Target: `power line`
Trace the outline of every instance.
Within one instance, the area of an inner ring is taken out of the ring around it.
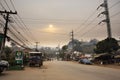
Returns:
[[[21,43],[16,42],[15,40],[10,37],[10,40],[17,44],[18,45],[24,48],[29,48],[29,47],[25,45],[26,46],[19,44]]]
[[[118,1],[110,7],[109,8],[109,9],[114,7],[115,6],[120,3],[120,1]]]
[[[18,23],[16,21],[17,20],[14,20],[17,25],[18,25],[19,22],[20,26],[21,24],[20,29],[21,28],[25,33],[29,31],[25,29],[27,28],[23,28],[25,27],[22,28],[21,26],[24,26],[26,27],[26,26],[22,20],[21,20],[19,15],[17,15],[21,21],[20,23],[18,19],[17,19]],[[16,11],[15,7],[12,1],[13,0],[10,0],[11,4],[12,5],[14,10]],[[10,8],[7,2],[5,1],[4,1],[6,4],[9,10],[10,10]],[[22,23],[24,24],[22,25],[21,23]],[[4,6],[3,7],[5,10]],[[28,36],[30,36],[29,34]],[[32,39],[34,39],[33,37]],[[1,4],[2,6],[2,3]],[[16,28],[16,30],[17,30],[17,29]]]
[[[26,45],[26,41],[23,40],[23,38],[21,38],[16,34],[15,34],[13,30],[9,29],[9,30],[12,36],[13,35],[12,37],[16,38],[14,39],[17,41],[25,45]],[[17,39],[18,40],[16,40],[16,39]]]
[[[72,20],[74,19],[64,19],[56,18],[58,19],[51,18],[53,19],[45,18],[27,18],[23,17],[20,19],[24,20],[28,20],[39,21],[47,21],[45,20],[52,21],[64,21],[62,22],[67,21],[72,21],[70,22],[77,21],[81,21],[77,19]]]
[[[1,8],[2,7],[5,11],[5,8],[0,1]]]
[[[92,27],[92,28],[85,32],[80,36],[82,36],[89,32],[89,31],[93,30],[94,27]],[[100,5],[100,6],[104,7],[104,3]],[[116,4],[119,4],[117,3],[112,6],[110,8],[114,7]],[[119,12],[114,15],[114,16],[120,13],[120,12]],[[97,10],[99,8],[98,6]],[[96,24],[95,28],[97,26]],[[106,13],[101,13],[104,14]],[[120,2],[120,1],[119,0],[119,2]],[[107,13],[108,13],[108,12],[107,11]],[[107,18],[107,20],[108,20],[108,19]],[[93,19],[93,21],[94,21],[94,20]]]
[[[83,22],[80,26],[75,29],[76,32],[74,33],[76,33],[80,32],[76,30],[79,30],[79,27],[85,28],[81,26],[84,26],[88,21],[88,20],[96,14],[97,10],[95,8],[95,12],[94,10],[93,13]],[[82,28],[82,30],[83,30],[83,29]]]
[[[21,43],[25,44],[24,41],[23,42],[20,38],[19,39],[17,35],[13,33],[13,31],[9,29],[10,33],[15,37],[17,38],[15,39],[18,39]]]
[[[87,33],[92,30],[92,28],[88,30],[82,34],[82,36],[86,34]],[[111,8],[115,6],[120,3],[120,1],[117,2],[110,7]],[[117,13],[110,17],[114,17],[119,14],[120,14],[120,12]],[[95,19],[93,21],[92,20],[90,24],[87,25],[90,25]],[[84,27],[82,30],[84,30],[86,28]],[[88,19],[85,21],[88,21],[89,17]],[[84,24],[83,23],[83,25],[84,25]],[[96,27],[96,26],[95,25],[95,27]],[[94,27],[93,26],[93,28],[94,28]]]
[[[120,11],[111,16],[111,18],[112,18],[120,14]]]
[[[98,24],[94,26],[89,29],[85,32],[78,36],[82,37],[94,29],[96,29],[94,28],[98,26]]]
[[[10,0],[11,4],[12,5],[14,10],[17,11],[12,0]]]
[[[28,40],[16,28],[15,26],[13,26],[12,24],[10,24],[11,26],[10,29],[12,28],[12,29],[14,29],[14,31],[12,31],[12,34],[20,34],[15,36],[19,36],[19,38],[23,39],[23,40],[28,42]],[[16,31],[16,33],[13,33],[13,32]],[[20,37],[20,36],[22,36]],[[13,28],[12,27],[13,27]],[[18,38],[18,37],[17,37]]]
[[[15,20],[14,21],[18,27],[19,28],[26,34],[26,31],[28,30],[26,30],[22,27],[20,26],[22,25],[18,25],[21,23],[17,24],[19,23],[15,22],[20,20],[16,19],[13,17]],[[23,36],[22,34],[23,38],[25,35]],[[16,30],[17,30],[17,29],[16,28]]]
[[[25,32],[27,32],[25,30],[20,24],[19,20],[14,17],[11,18],[14,18],[14,21],[18,27],[19,28]],[[18,21],[18,22],[17,23],[17,21]]]
[[[32,36],[29,35],[31,38],[32,39],[35,41],[36,41],[34,37],[33,36],[33,35],[29,29],[28,29],[26,25],[23,21],[19,15],[18,16],[20,20],[23,24],[25,27],[26,32],[30,33],[31,35]]]
[[[14,29],[23,37],[21,39],[25,38],[22,34],[18,32],[16,28],[14,26]],[[4,1],[9,9],[10,11],[10,9],[6,1]],[[3,5],[1,4],[3,3],[0,3],[3,9],[5,9]],[[12,34],[14,34],[13,32]]]
[[[9,28],[8,31],[9,29],[12,34],[13,35],[15,35],[13,36],[17,38],[15,39],[17,39],[24,44],[23,42],[25,41],[20,40],[20,39],[17,35],[16,36],[14,32],[13,34],[13,31],[12,32]],[[12,26],[12,25],[11,24],[11,26]],[[14,41],[15,41],[15,40],[14,39]]]
[[[17,15],[19,19],[21,20],[19,21],[18,19],[16,19],[20,23],[21,26],[23,24],[26,28],[23,27],[22,29],[20,26],[19,27],[26,32],[29,30],[23,21],[22,21],[21,17],[19,15]],[[16,9],[15,6],[12,0],[10,0],[12,6],[13,6],[13,8],[16,11]],[[21,23],[23,23],[21,24]],[[21,22],[20,21],[21,21]],[[16,23],[17,23],[17,22]],[[18,24],[17,25],[18,25]],[[23,28],[24,28],[24,29]],[[26,30],[26,31],[25,31]]]
[[[28,41],[17,29],[11,24],[10,23],[11,27],[10,30],[13,26],[13,28],[22,38],[23,39],[25,40],[23,41]]]
[[[3,22],[0,18],[0,22],[2,23],[0,23],[2,26],[3,28],[4,26],[4,20]]]
[[[25,23],[23,21],[19,15],[20,14],[17,15],[19,19],[25,28],[23,29],[27,31],[25,32],[27,32],[31,34],[31,36],[29,35],[27,36],[30,36],[32,40],[33,38],[35,41],[35,39],[30,31],[27,27]],[[10,0],[11,4],[13,7],[16,12],[16,10],[15,6],[12,0]],[[29,31],[30,32],[28,32],[28,31]]]
[[[90,26],[97,18],[96,16],[92,21],[82,28],[81,31],[86,30],[84,29],[88,27],[86,26]],[[76,33],[78,33],[77,31]]]
[[[70,20],[63,20],[55,19],[57,20],[51,19],[45,19],[47,20],[43,19],[38,19],[40,20],[36,19],[38,20],[32,19],[26,19],[22,18],[23,21],[25,22],[25,21],[31,24],[49,24],[50,23],[59,24],[63,23],[61,24],[70,24],[68,25],[73,24],[80,24],[80,20],[76,20],[70,21],[72,20],[68,21]]]
[[[66,33],[62,33],[52,32],[47,32],[41,31],[39,32],[46,33],[50,33],[48,34],[52,33],[51,34],[63,35],[68,35]]]
[[[5,1],[7,0],[4,0],[5,3],[9,10],[11,10],[7,2]]]
[[[22,37],[21,39],[23,39],[24,41],[29,41],[12,24],[10,24],[12,27],[10,27],[11,28],[13,27],[14,30],[15,30],[18,34],[21,35]],[[16,33],[13,33],[13,34],[16,34]],[[4,22],[2,21],[3,24]],[[24,38],[24,39],[23,39]],[[25,39],[25,40],[24,39]]]

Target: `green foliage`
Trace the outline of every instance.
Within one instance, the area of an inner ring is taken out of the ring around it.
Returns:
[[[59,57],[63,59],[65,56],[65,52],[64,54],[63,52],[59,54]]]
[[[74,48],[73,46],[74,51],[81,51],[81,45],[80,47],[81,43],[79,40],[74,40],[73,42],[74,46]]]
[[[113,51],[117,51],[119,48],[119,46],[117,40],[113,38],[108,38],[99,42],[98,43],[96,46],[96,49],[94,51],[97,53],[107,53],[105,52],[110,53]]]
[[[62,48],[62,49],[59,55],[60,58],[64,59],[65,55],[66,50],[67,52],[68,46],[66,45],[65,44]]]
[[[15,58],[13,58],[9,60],[10,67],[11,66],[15,66],[16,65]]]
[[[75,39],[74,40],[69,42],[68,46],[71,46],[72,47],[74,51],[81,51],[81,45],[80,47],[81,43],[79,40]]]
[[[7,61],[10,57],[10,55],[12,51],[10,47],[6,46],[4,50],[4,51],[6,55]]]
[[[66,51],[68,47],[67,45],[64,45],[62,48],[63,51]]]

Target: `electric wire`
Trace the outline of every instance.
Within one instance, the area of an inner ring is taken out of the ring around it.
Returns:
[[[11,4],[13,7],[14,11],[17,11],[12,0],[10,0]]]
[[[88,21],[92,16],[93,18],[93,16],[96,12],[98,10],[95,10],[83,23],[78,27],[75,29],[76,33],[80,32],[76,30],[79,30],[79,28],[84,26],[86,23],[87,21],[88,23]],[[83,29],[82,28],[82,30],[83,30]]]
[[[2,7],[5,11],[5,8],[0,1],[1,8]]]
[[[93,27],[82,34],[80,35],[81,37],[88,33],[89,32],[93,30],[93,28],[97,27],[97,25]],[[115,6],[120,3],[120,1],[117,2],[110,7],[109,9],[113,8]],[[111,16],[111,18],[116,16],[120,14],[120,11]],[[94,21],[94,20],[93,19],[93,21]],[[91,24],[91,23],[90,22],[90,24]],[[103,23],[103,25],[104,25],[104,24]]]
[[[18,17],[19,18],[19,20],[16,18],[17,21],[20,23],[20,25],[24,26],[21,29],[24,30],[26,33],[29,30],[26,25],[23,21],[20,16],[17,14]],[[12,6],[13,6],[13,8],[16,11],[17,11],[12,0],[10,0]],[[32,37],[32,39],[36,39]],[[21,20],[19,21],[19,20]],[[21,24],[21,23],[23,23]],[[20,22],[21,21],[21,22]],[[24,28],[24,29],[23,28]],[[26,30],[26,31],[25,30]]]
[[[120,2],[120,1],[118,1],[110,7],[108,8],[110,9],[119,4]]]
[[[87,21],[88,23],[88,21],[91,17],[92,16],[94,15],[92,13],[85,21],[83,24],[80,25],[82,26],[86,24]],[[90,29],[84,32],[81,36],[85,35],[86,34],[90,31],[93,31],[91,29],[95,27],[97,26],[95,26]],[[120,3],[120,1],[118,1],[118,2],[112,5],[109,9],[113,8],[115,6]],[[112,18],[120,14],[120,12],[118,12],[113,15],[110,17]],[[21,19],[20,22],[22,20],[22,24],[26,27],[26,25],[25,25],[21,17],[18,17]],[[13,5],[14,11],[15,9],[15,7],[12,1],[13,0],[10,0],[12,5]],[[97,19],[93,20],[88,24],[87,25],[87,26],[93,23],[93,22]],[[78,26],[75,30],[75,31],[79,29],[79,28]],[[83,30],[85,29],[83,28],[87,28],[87,27],[83,27],[82,31]],[[79,31],[75,32],[78,33],[78,32]],[[26,29],[27,31],[27,28],[25,28]],[[96,11],[95,12],[96,14]]]
[[[14,28],[9,28],[9,30],[11,30],[13,35],[13,32],[16,36],[15,37],[17,36],[17,38],[20,38],[18,39],[24,42],[26,41],[22,38],[21,37],[21,36],[17,34],[20,34],[16,32],[12,29]],[[12,25],[10,26],[12,27]]]
[[[12,35],[22,43],[24,44],[24,42],[19,38],[18,37],[16,34],[14,34],[12,30],[8,29]]]
[[[15,6],[13,4],[11,0],[10,1],[15,11],[16,11]],[[4,1],[6,4],[9,10],[10,10],[10,7],[8,5],[6,1]],[[22,37],[25,38],[21,33],[19,33]],[[16,24],[18,25],[17,23],[16,20],[14,20]],[[28,41],[27,39],[26,41]],[[5,8],[3,7],[5,9]],[[15,28],[15,27],[14,27]],[[21,29],[22,29],[22,28]],[[16,29],[17,30],[17,29]],[[25,30],[25,29],[24,30]],[[18,31],[17,31],[18,32]],[[25,32],[25,31],[24,32]]]
[[[5,1],[7,0],[4,0],[5,3],[9,10],[11,10],[7,2]]]
[[[120,14],[120,11],[111,16],[111,18],[112,18]]]
[[[28,34],[27,35],[31,37],[31,40],[32,38],[35,42],[36,41],[33,35],[29,29],[23,21],[19,14],[17,14],[17,15],[19,19],[23,25],[24,31],[25,29]],[[11,4],[13,7],[15,11],[17,11],[14,4],[12,0],[10,0]],[[30,32],[31,35],[29,35]]]
[[[4,1],[10,11],[10,7],[8,5],[6,1]],[[2,6],[2,8],[6,10],[5,7],[2,5],[1,1],[0,4]],[[23,35],[17,31],[22,37],[21,39],[23,39],[24,38]],[[22,42],[20,39],[18,39],[18,37],[16,38]],[[15,37],[17,36],[14,35]],[[14,28],[15,29],[15,27]],[[16,29],[17,30],[17,29]],[[11,31],[10,31],[11,32]],[[13,33],[12,33],[13,34]],[[15,34],[15,33],[14,34]],[[25,43],[24,44],[25,44]]]
[[[10,24],[12,29],[14,29],[14,32],[15,30],[17,34],[18,33],[20,37],[21,35],[20,39],[21,38],[25,41],[29,41],[15,28],[17,27],[15,27],[11,24]],[[14,28],[12,28],[12,27],[13,27]]]
[[[25,33],[24,29],[16,22],[16,20],[13,21],[17,24],[18,28],[20,28],[23,32],[24,30],[24,34]],[[31,45],[31,43],[25,36],[24,38],[25,34],[24,36],[20,33],[21,37],[22,35],[25,40],[26,38],[26,41],[30,42]],[[15,30],[18,32],[19,32],[17,29]],[[14,17],[13,16],[13,18],[14,18]],[[15,27],[14,26],[14,28],[15,28]]]

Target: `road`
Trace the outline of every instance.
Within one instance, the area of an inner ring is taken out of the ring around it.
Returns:
[[[32,68],[28,67],[24,69],[26,70],[18,71],[6,71],[2,74],[0,76],[0,80],[120,80],[120,69],[117,69],[102,67],[90,65],[86,65],[80,64],[74,62],[60,61],[47,61],[49,62],[44,62],[44,66],[40,68]]]

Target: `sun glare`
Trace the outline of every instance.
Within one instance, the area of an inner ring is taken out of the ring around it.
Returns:
[[[50,23],[49,28],[53,28],[53,25],[51,24]]]
[[[51,24],[49,24],[48,27],[45,28],[45,31],[48,32],[56,32],[56,28]]]

